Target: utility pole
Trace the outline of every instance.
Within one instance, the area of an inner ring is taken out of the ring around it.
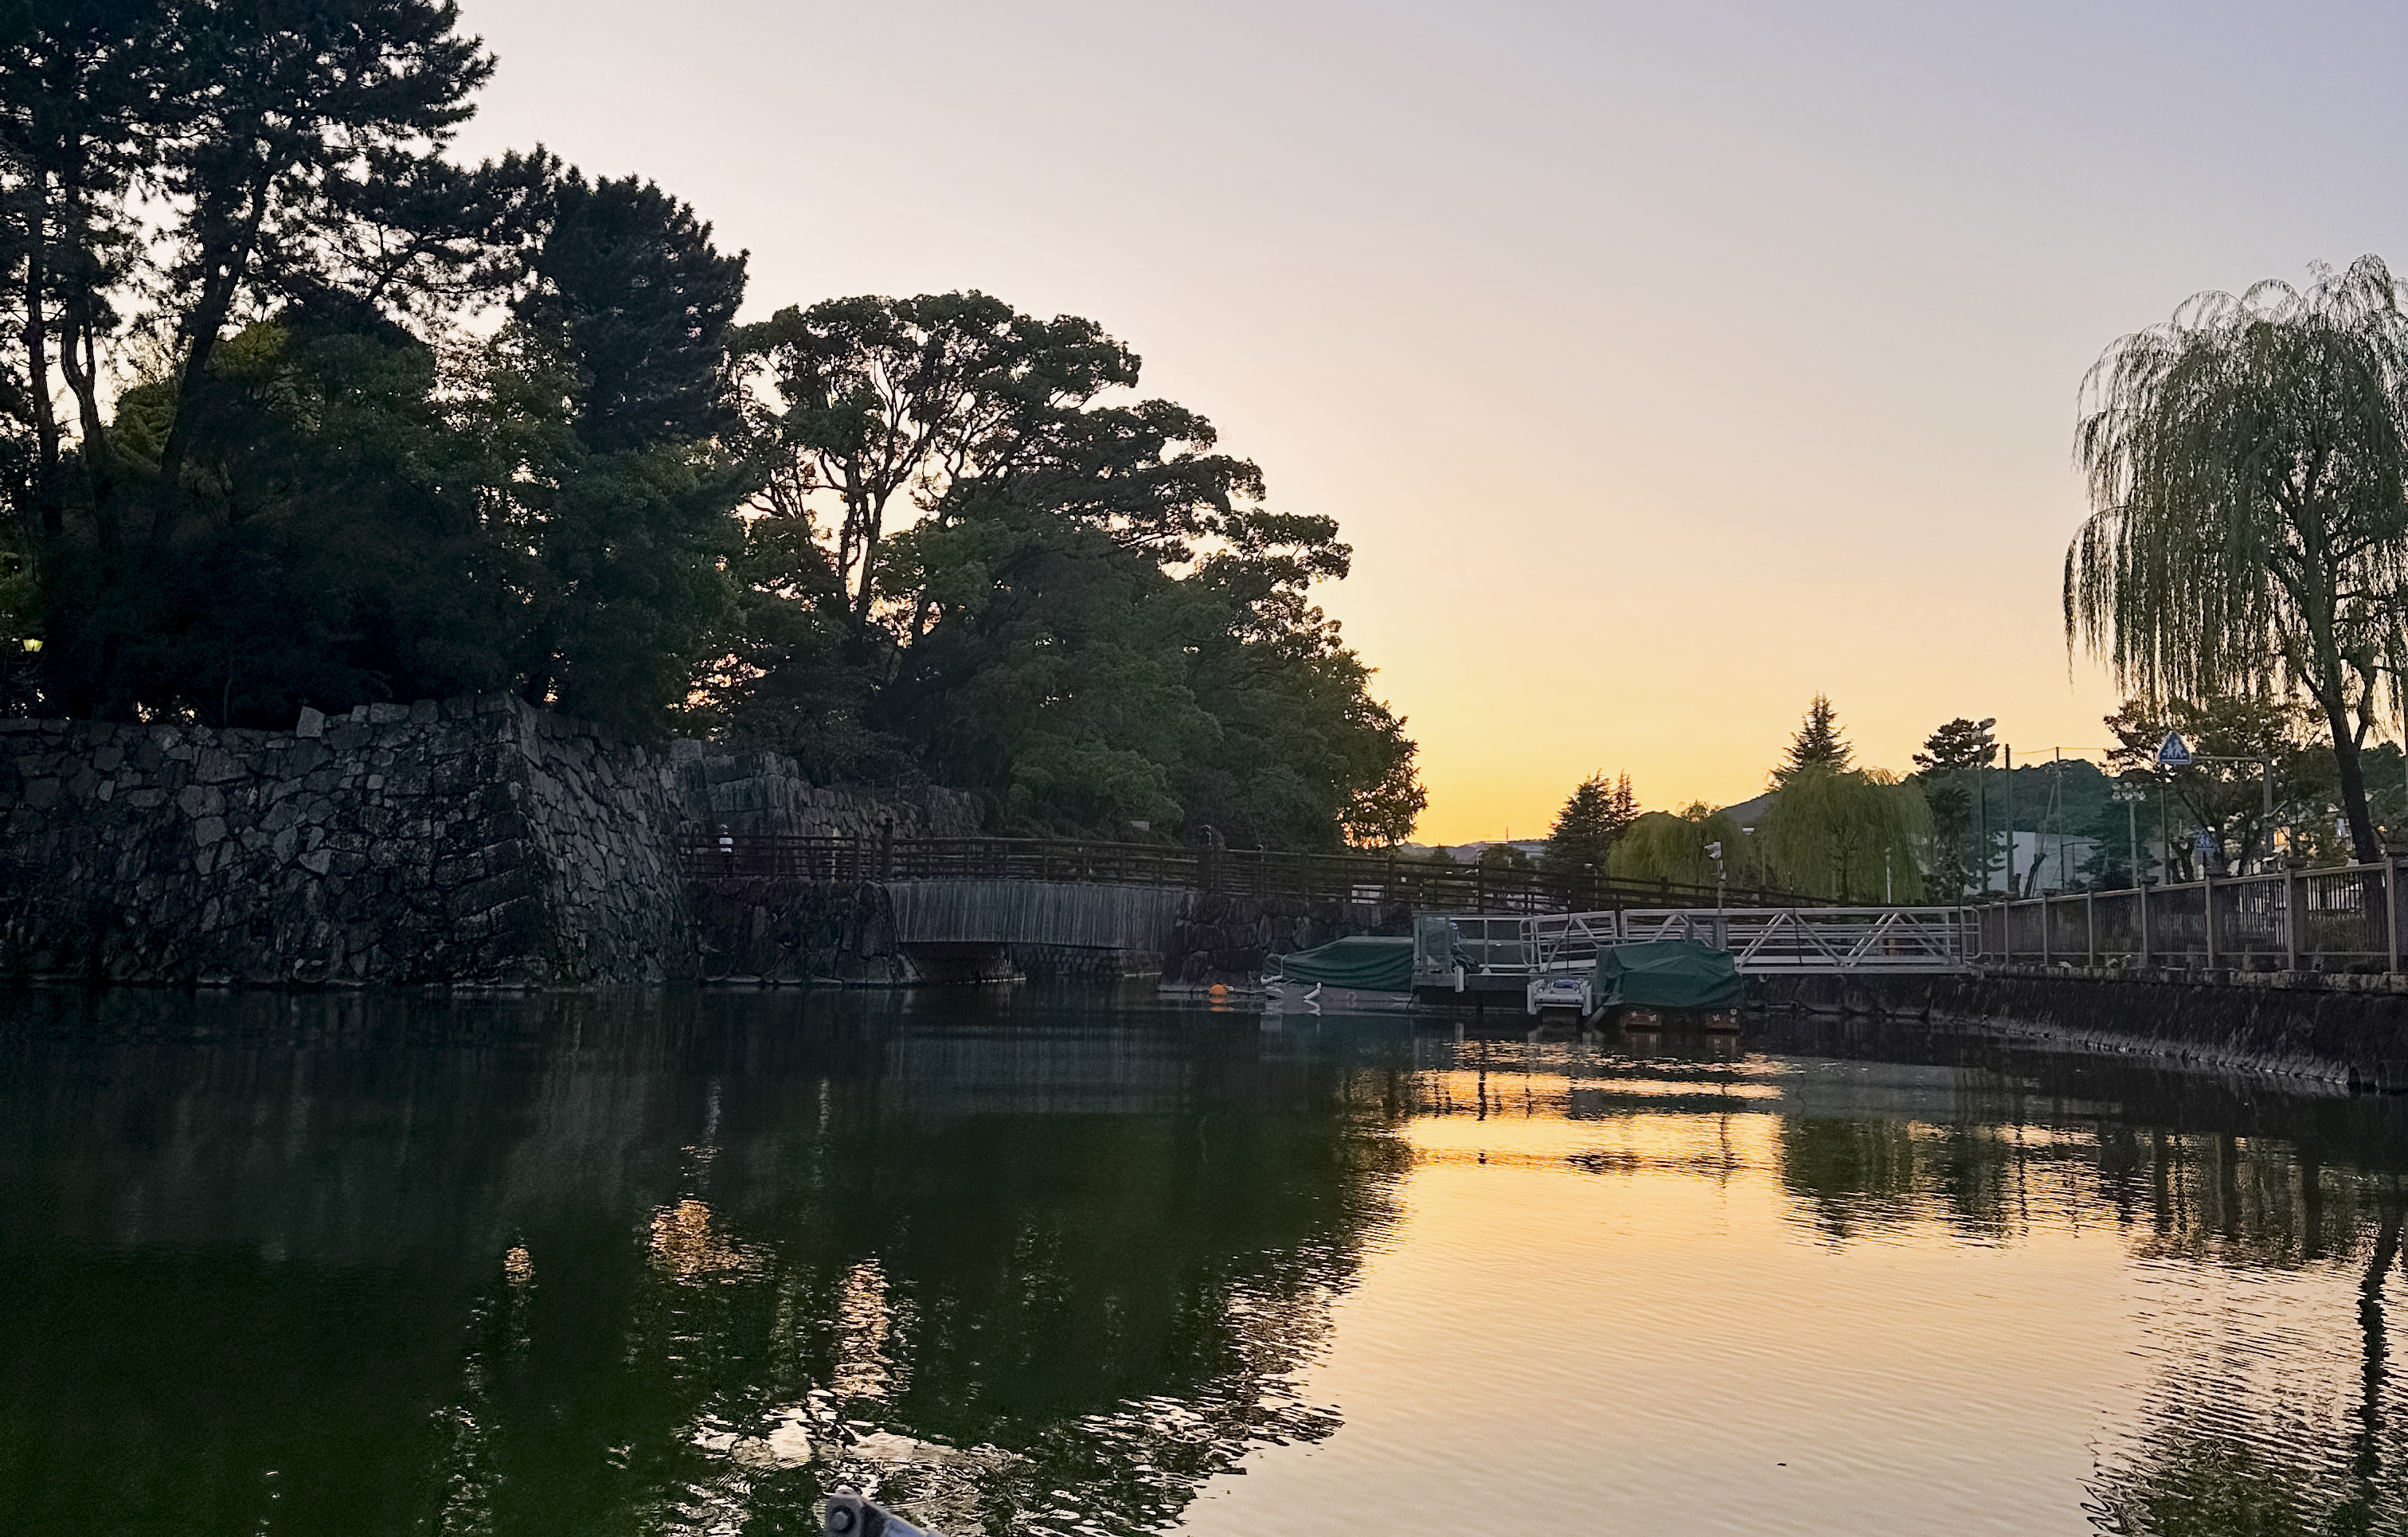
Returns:
[[[2159,782],[2160,821],[2159,855],[2161,862],[2166,864],[2171,875],[2171,861],[2170,821],[2167,796],[2168,785],[2162,777]]]
[[[2132,882],[2136,910],[2137,949],[2139,963],[2145,970],[2150,961],[2148,892],[2138,852],[2137,825],[2137,806],[2145,797],[2145,789],[2141,784],[2119,781],[2112,793],[2114,799],[2122,801],[2127,806],[2128,847],[2132,863]]]
[[[2007,897],[2012,900],[2016,894],[2014,810],[2012,745],[2004,745],[2003,749],[2005,840],[2005,887]]]
[[[1985,898],[1989,888],[1989,870],[1990,854],[1987,840],[1985,783],[1984,774],[1987,754],[1986,748],[1977,761],[1974,771],[1977,793],[1977,851],[1980,868],[1978,894]]]
[[[2138,793],[2127,794],[2119,790],[2115,797],[2126,802],[2128,813],[2128,837],[2132,880],[2136,890],[2143,883],[2143,871],[2138,853],[2136,806],[2141,797]]]
[[[2067,861],[2067,836],[2065,823],[2065,804],[2063,793],[2062,751],[2060,747],[2054,750],[2056,783],[2053,791],[2056,802],[2059,862],[2057,873],[2060,889],[2071,889],[2071,874]]]

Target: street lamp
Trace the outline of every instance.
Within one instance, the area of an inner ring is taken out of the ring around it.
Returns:
[[[2138,855],[2136,806],[2146,799],[2145,789],[2139,785],[2119,782],[2110,795],[2113,800],[2126,805],[2128,812],[2128,837],[2129,847],[2133,885],[2137,889],[2143,883],[2143,869]]]

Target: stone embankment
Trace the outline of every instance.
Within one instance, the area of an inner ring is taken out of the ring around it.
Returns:
[[[949,836],[975,830],[974,803],[948,791],[885,793],[810,784],[789,760],[766,754],[720,754],[692,740],[652,746],[498,696],[362,707],[333,718],[304,709],[293,731],[218,730],[194,725],[0,720],[0,976],[176,984],[596,986],[700,976],[706,949],[679,865],[680,836],[729,826],[749,833]],[[876,922],[853,923],[850,890],[800,904],[791,915],[803,951],[852,981],[888,977]]]
[[[921,973],[896,941],[888,888],[877,883],[856,883],[739,880],[695,883],[689,893],[699,940],[702,980],[781,984],[824,983],[885,986],[921,980]]]
[[[1161,984],[1167,990],[1204,990],[1217,984],[1234,988],[1258,986],[1267,958],[1312,948],[1345,936],[1411,933],[1411,911],[1402,905],[1244,897],[1208,893],[1193,897],[1182,910],[1162,955]]]
[[[866,788],[811,783],[791,758],[767,752],[724,752],[690,739],[671,741],[668,754],[676,771],[679,812],[693,828],[714,833],[723,826],[735,835],[826,836],[876,839],[889,830],[900,839],[975,837],[981,830],[977,803],[968,793],[926,786]]]
[[[1403,932],[1409,914],[1361,903],[1289,901],[1107,884],[966,880],[902,883],[685,880],[680,845],[729,833],[916,839],[975,835],[976,802],[953,791],[813,785],[785,758],[678,740],[654,747],[498,696],[360,708],[333,718],[304,709],[293,731],[0,720],[0,976],[169,984],[594,986],[688,980],[867,984],[1155,972],[1171,987],[1253,984],[1266,956],[1366,931]]]
[[[0,969],[13,974],[156,983],[423,983],[593,985],[690,976],[695,954],[675,865],[676,784],[666,754],[499,696],[361,708],[333,719],[305,709],[293,732],[55,722],[0,721]]]

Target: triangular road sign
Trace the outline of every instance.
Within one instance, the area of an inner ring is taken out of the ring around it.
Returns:
[[[2174,768],[2189,766],[2192,762],[2192,754],[2177,732],[2170,732],[2157,751],[2156,761],[2160,768]]]

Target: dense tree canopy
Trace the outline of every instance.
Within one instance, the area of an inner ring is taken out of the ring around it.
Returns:
[[[2300,700],[2252,695],[2155,708],[2132,699],[2103,720],[2117,744],[2108,754],[2108,766],[2129,783],[2163,791],[2173,812],[2166,855],[2172,879],[2186,880],[2219,870],[2200,869],[2192,829],[2206,831],[2210,844],[2231,867],[2253,861],[2271,851],[2279,833],[2292,854],[2312,859],[2342,854],[2333,836],[2339,779],[2334,755],[2312,708]],[[2179,768],[2162,768],[2156,762],[2157,748],[2171,731],[2182,735],[2197,759]],[[2266,789],[2258,760],[2272,762],[2274,826],[2265,824]]]
[[[1408,835],[1423,800],[1400,723],[1368,694],[1369,672],[1308,597],[1315,582],[1345,576],[1351,556],[1329,519],[1268,510],[1256,467],[1221,452],[1211,423],[1169,401],[1127,398],[1140,360],[1083,319],[1039,320],[976,294],[833,300],[743,329],[736,343],[744,454],[758,469],[740,569],[744,618],[709,683],[706,707],[725,728],[783,747],[828,772],[880,775],[905,768],[990,791],[1011,826],[1213,829],[1237,844],[1394,843]]]
[[[445,0],[0,0],[0,488],[10,513],[0,555],[0,709],[282,726],[298,709],[498,689],[638,731],[702,730],[796,753],[820,775],[923,779],[981,791],[997,827],[1182,835],[1289,847],[1400,841],[1423,805],[1412,745],[1311,594],[1351,561],[1330,520],[1273,510],[1255,466],[1222,452],[1207,419],[1136,391],[1140,359],[1089,320],[1031,318],[983,294],[836,299],[739,325],[747,268],[690,207],[641,178],[593,179],[539,150],[469,167],[444,154],[494,64]]]
[[[1930,829],[1929,811],[1918,788],[1879,769],[1809,769],[1795,773],[1776,797],[1754,835],[1754,854],[1781,887],[1851,903],[1916,902],[1924,896],[1923,865]]]
[[[1912,777],[1923,795],[1931,818],[1931,841],[1926,868],[1929,893],[1942,901],[1956,902],[1971,889],[1977,870],[1985,881],[1993,851],[1985,808],[1979,804],[1975,772],[1997,763],[1998,747],[1991,731],[1994,722],[1957,717],[1934,729],[1913,758],[1916,770]]]

